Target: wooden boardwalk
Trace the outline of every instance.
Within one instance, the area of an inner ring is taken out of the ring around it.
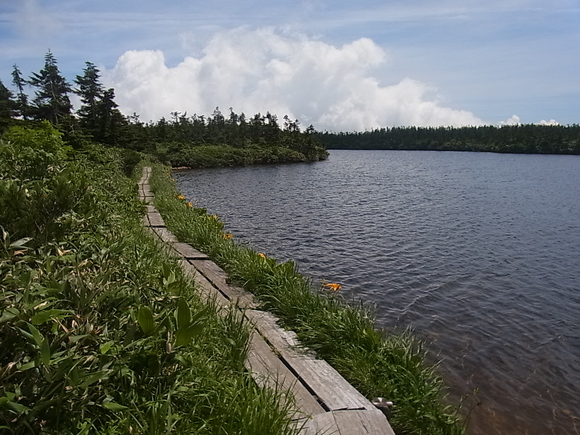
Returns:
[[[144,218],[144,224],[176,255],[187,274],[192,277],[204,296],[215,300],[224,307],[236,304],[255,327],[251,340],[246,366],[257,383],[292,391],[299,410],[293,417],[302,428],[302,435],[322,434],[353,435],[395,435],[384,414],[352,386],[333,368],[326,361],[315,358],[312,354],[298,349],[298,341],[294,332],[282,329],[273,315],[257,309],[258,305],[252,294],[241,288],[228,283],[227,274],[204,254],[187,244],[179,242],[166,227],[162,217],[152,204],[153,196],[148,183],[152,168],[145,167],[139,185],[139,196],[147,205],[147,213]]]

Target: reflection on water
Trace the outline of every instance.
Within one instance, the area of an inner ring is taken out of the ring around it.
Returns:
[[[469,434],[580,434],[579,392],[580,388],[580,337],[577,312],[580,307],[580,157],[513,155],[477,153],[382,151],[332,151],[330,161],[313,164],[177,172],[176,178],[180,188],[189,199],[220,215],[237,239],[248,241],[257,249],[279,259],[295,259],[305,275],[342,283],[344,294],[376,303],[379,325],[388,329],[411,326],[416,334],[428,340],[433,360],[441,359],[441,371],[451,388],[451,398],[456,402],[466,395],[464,411],[470,410]]]

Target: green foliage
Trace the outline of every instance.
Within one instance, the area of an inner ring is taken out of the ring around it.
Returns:
[[[33,73],[28,82],[28,83],[37,88],[34,100],[34,115],[36,119],[43,120],[47,120],[55,125],[61,122],[63,117],[70,115],[72,107],[68,94],[71,90],[70,84],[66,80],[61,74],[58,68],[57,60],[49,50],[45,56],[45,60],[44,67],[37,73]]]
[[[426,365],[423,345],[408,332],[387,334],[376,329],[373,311],[365,305],[347,302],[336,292],[314,287],[312,283],[299,273],[295,264],[290,261],[282,263],[255,252],[249,247],[235,242],[224,230],[223,223],[215,216],[208,216],[205,209],[190,207],[178,193],[169,172],[155,165],[151,182],[155,195],[155,205],[161,211],[168,226],[179,239],[190,243],[207,254],[228,272],[231,279],[254,293],[264,308],[276,314],[286,327],[296,332],[302,344],[315,351],[335,367],[356,387],[369,398],[380,396],[387,398],[395,403],[390,421],[397,434],[462,435],[465,430],[460,421],[458,410],[445,404],[443,383],[433,367]]]
[[[496,127],[490,126],[451,128],[453,127],[424,128],[416,127],[403,127],[383,128],[365,132],[347,133],[330,133],[326,132],[318,135],[320,139],[328,148],[337,149],[427,150],[452,151],[471,151],[517,153],[564,154],[580,154],[580,125],[575,124],[570,126],[520,125]]]
[[[188,117],[177,112],[171,114],[175,117],[169,122],[163,118],[158,122],[142,127],[147,131],[146,140],[146,148],[153,150],[161,160],[169,163],[174,166],[185,166],[193,168],[248,165],[253,164],[296,162],[325,160],[328,156],[326,149],[318,139],[312,125],[304,132],[300,131],[298,120],[292,121],[286,116],[283,129],[279,124],[276,116],[268,113],[264,116],[258,113],[248,123],[244,114],[238,115],[232,109],[229,118],[225,118],[217,107],[211,117],[197,116]]]
[[[303,162],[307,160],[305,156],[297,151],[288,148],[280,147],[260,147],[255,145],[243,148],[239,148],[223,145],[182,146],[178,144],[174,144],[164,150],[159,154],[162,159],[168,161],[173,167],[203,168],[237,166],[260,164],[289,163],[292,162]]]
[[[4,179],[10,176],[20,181],[29,180],[35,180],[43,178],[48,174],[52,174],[58,171],[59,165],[63,164],[66,159],[69,150],[62,141],[62,135],[46,121],[38,124],[36,128],[32,129],[20,126],[13,126],[2,135],[0,147],[0,178]]]
[[[13,94],[9,89],[5,87],[2,81],[0,79],[0,134],[10,123],[11,118],[15,115],[16,107],[16,103],[13,99]]]
[[[9,142],[2,142],[2,149],[11,159],[10,164],[3,164],[0,184],[0,418],[1,433],[90,434],[149,434],[170,433],[228,434],[297,433],[289,417],[291,402],[281,402],[284,393],[258,388],[243,368],[250,331],[237,310],[221,315],[214,303],[204,303],[175,260],[167,255],[141,226],[143,207],[136,199],[135,181],[124,176],[120,152],[95,145],[61,160],[67,154],[46,126],[39,131],[12,131]],[[39,169],[29,169],[23,158],[41,162]]]

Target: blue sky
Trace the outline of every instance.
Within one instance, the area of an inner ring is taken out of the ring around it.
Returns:
[[[361,130],[390,125],[450,125],[497,124],[508,122],[536,123],[553,120],[565,124],[580,123],[580,0],[522,0],[356,1],[208,1],[12,0],[0,0],[0,80],[10,86],[12,65],[16,63],[26,76],[42,68],[45,51],[50,49],[57,58],[61,71],[70,80],[82,72],[85,60],[95,63],[103,73],[103,83],[116,89],[117,101],[125,114],[138,113],[144,121],[168,116],[174,111],[209,115],[217,105],[224,113],[230,108],[247,114],[270,111],[281,116],[288,114],[321,130]]]

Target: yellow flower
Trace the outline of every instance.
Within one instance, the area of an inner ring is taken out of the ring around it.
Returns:
[[[193,207],[193,206],[192,202],[188,202],[187,205],[187,207],[191,207],[189,208]]]
[[[216,214],[213,214],[209,216],[211,217],[209,218],[216,219],[217,221],[218,217]]]
[[[342,287],[340,284],[336,283],[327,283],[322,285],[325,287],[327,287],[331,290],[336,292],[337,291],[341,289]]]
[[[233,234],[229,233],[225,233],[224,235],[223,233],[223,238],[227,240],[227,239],[231,239],[233,238]]]
[[[265,259],[266,257],[266,255],[262,253],[258,253],[258,256]]]
[[[178,198],[180,200],[185,200],[185,196],[181,195],[179,195]]]

